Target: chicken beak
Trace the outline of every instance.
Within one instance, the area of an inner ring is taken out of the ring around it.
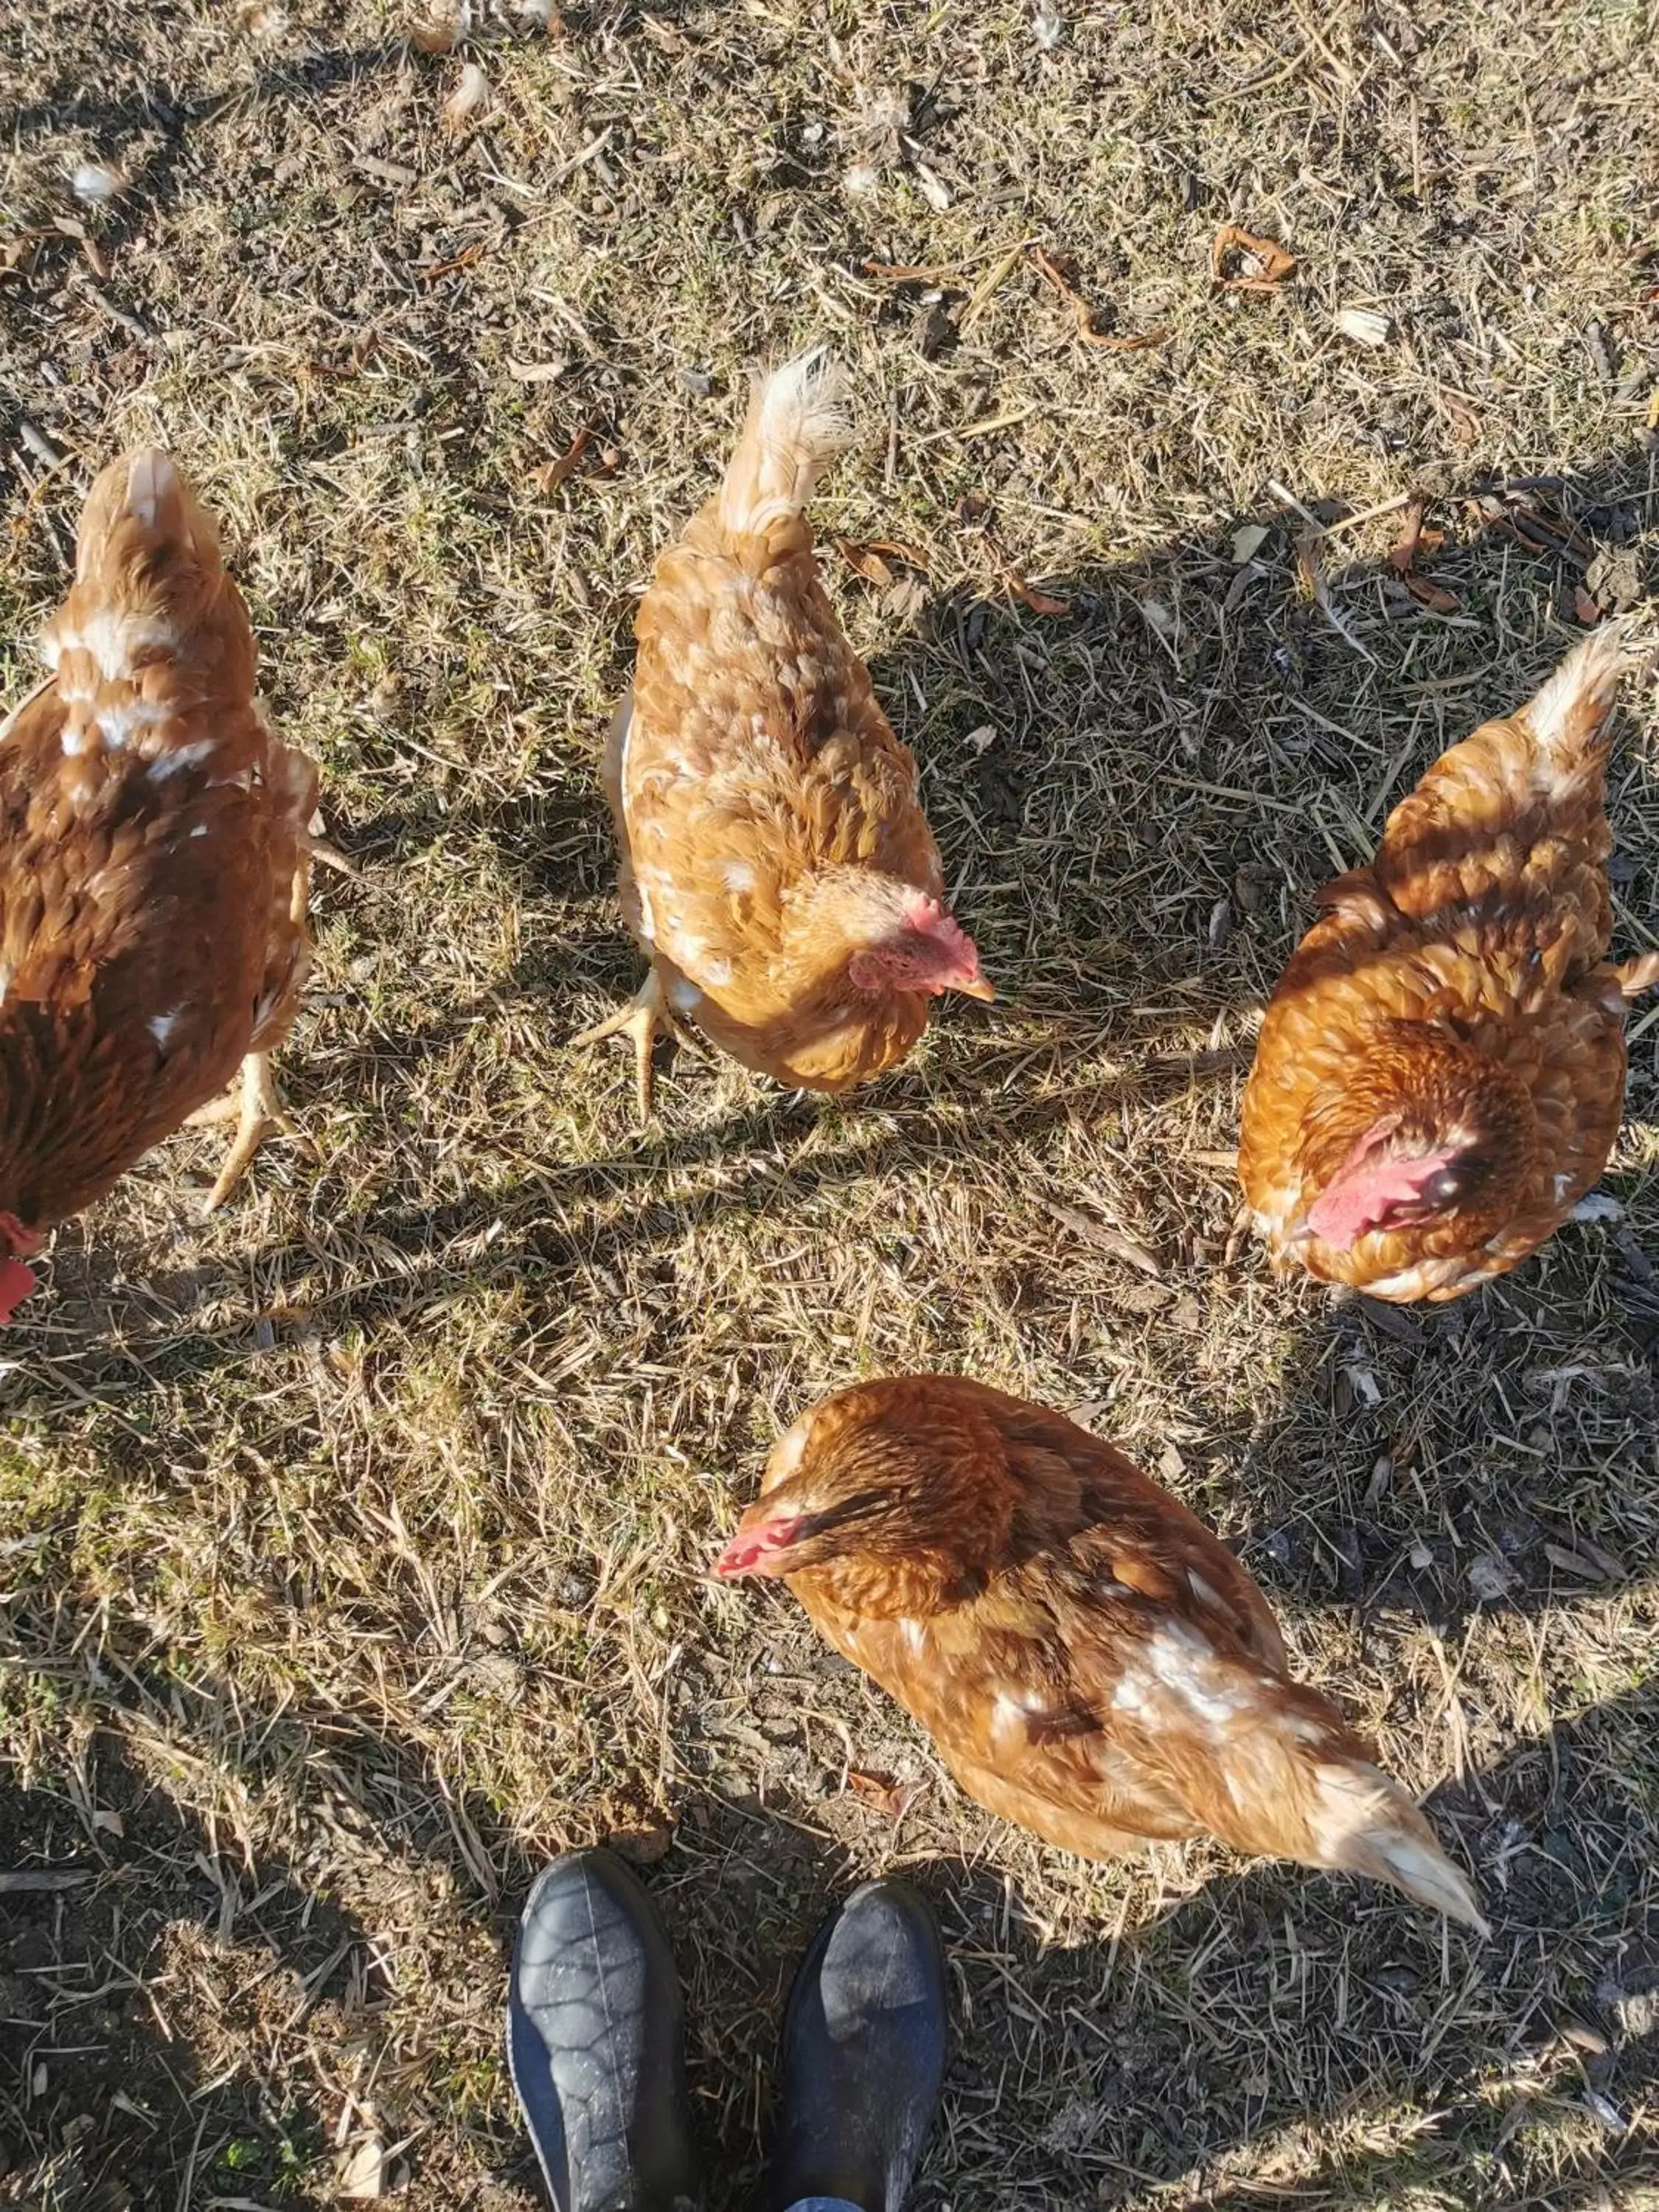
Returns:
[[[965,995],[987,1004],[996,1003],[997,994],[994,986],[981,975],[972,981],[957,984],[954,988]]]

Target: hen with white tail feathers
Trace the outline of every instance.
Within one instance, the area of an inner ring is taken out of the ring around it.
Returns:
[[[1376,857],[1318,894],[1323,912],[1288,965],[1269,1003],[1244,1101],[1239,1159],[1246,1197],[1276,1258],[1392,1301],[1451,1299],[1517,1265],[1552,1236],[1602,1173],[1620,1125],[1626,1073],[1626,1001],[1659,980],[1659,962],[1650,954],[1616,966],[1607,959],[1613,917],[1605,864],[1613,841],[1603,806],[1611,713],[1620,679],[1641,661],[1627,623],[1610,623],[1587,635],[1519,713],[1486,724],[1436,762],[1386,822]]]
[[[926,1026],[933,997],[949,988],[990,1000],[975,947],[945,907],[939,854],[920,801],[915,762],[891,730],[826,598],[805,511],[823,466],[853,438],[842,370],[821,348],[787,363],[759,383],[722,484],[659,564],[638,615],[635,682],[613,721],[604,775],[617,829],[623,912],[651,968],[635,1002],[577,1042],[626,1030],[635,1041],[640,1114],[651,1112],[653,1040],[659,1027],[688,1021],[732,1058],[789,1086],[836,1093],[880,1073],[908,1053]]]
[[[720,1577],[781,1576],[826,1638],[922,1722],[956,1779],[979,1802],[1062,1849],[1100,1858],[1209,1832],[1238,1850],[1365,1875],[1486,1933],[1474,1893],[1410,1796],[1322,1690],[1296,1680],[1267,1600],[1232,1554],[1185,1508],[1108,1444],[1050,1409],[955,1376],[916,1374],[853,1386],[810,1410],[777,1443],[754,1503],[715,1565]]]

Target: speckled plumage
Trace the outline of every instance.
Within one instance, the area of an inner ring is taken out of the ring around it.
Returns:
[[[254,697],[254,648],[245,607],[222,566],[214,526],[164,455],[138,452],[112,465],[93,486],[81,524],[76,582],[43,638],[52,675],[0,732],[0,1211],[33,1231],[47,1229],[96,1200],[151,1146],[223,1090],[246,1056],[276,1043],[292,1022],[304,970],[307,827],[317,798],[312,763],[275,738]]]
[[[1441,757],[1388,818],[1374,862],[1332,883],[1319,895],[1323,911],[1285,970],[1267,1009],[1243,1103],[1239,1166],[1246,1197],[1276,1258],[1297,1257],[1315,1273],[1395,1301],[1451,1299],[1522,1261],[1553,1233],[1601,1175],[1619,1129],[1625,1083],[1625,995],[1650,980],[1648,963],[1618,969],[1606,960],[1611,931],[1604,777],[1609,707],[1629,650],[1613,626],[1588,637],[1526,709],[1487,725]],[[1425,1218],[1371,1228],[1343,1250],[1307,1231],[1305,1216],[1366,1131],[1391,1113],[1473,1139],[1474,1171],[1462,1200]]]
[[[1479,1925],[1474,1901],[1417,1811],[1327,1696],[1291,1679],[1282,1639],[1265,1598],[1238,1563],[1197,1518],[1108,1444],[1052,1411],[955,1377],[922,1375],[859,1385],[824,1401],[783,1437],[720,1565],[726,1573],[781,1573],[821,1632],[927,1726],[956,1779],[977,1801],[1058,1846],[1097,1858],[1208,1831],[1241,1850],[1364,1872]]]
[[[623,915],[652,964],[661,1001],[740,1062],[788,1085],[834,1093],[881,1073],[908,1052],[927,1024],[927,988],[857,988],[848,963],[883,927],[896,927],[906,892],[942,902],[940,859],[920,802],[916,765],[878,706],[867,672],[846,641],[822,585],[804,506],[820,465],[847,437],[830,374],[811,356],[763,383],[723,485],[659,562],[638,617],[635,684],[614,722],[604,774],[617,832]]]

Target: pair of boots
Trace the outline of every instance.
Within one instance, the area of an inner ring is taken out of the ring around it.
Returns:
[[[556,2212],[696,2212],[703,2199],[684,2083],[683,2003],[668,1941],[649,1897],[624,1864],[606,1850],[561,1857],[540,1876],[525,1907],[509,1983],[507,2045],[513,2080]],[[764,2212],[900,2212],[939,2100],[945,2061],[946,2007],[941,1945],[931,1908],[908,1884],[882,1880],[857,1889],[819,1930],[798,1972],[784,2020],[780,2126],[763,2196]]]

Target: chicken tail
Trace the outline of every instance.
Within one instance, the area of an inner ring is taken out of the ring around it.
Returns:
[[[1620,679],[1641,661],[1629,621],[1617,618],[1601,624],[1579,642],[1542,686],[1528,708],[1525,719],[1537,744],[1556,766],[1568,769],[1600,760],[1607,721]]]
[[[824,346],[800,355],[767,375],[755,388],[744,431],[731,460],[718,501],[720,527],[733,537],[762,535],[776,521],[800,514],[807,506],[823,465],[850,443],[855,433],[846,405],[847,383],[844,369]]]
[[[170,457],[157,448],[138,448],[117,459],[99,475],[85,503],[77,535],[76,583],[105,593],[149,599],[161,589],[163,573],[183,563],[213,576],[222,567],[216,530]]]
[[[212,702],[245,702],[251,695],[255,653],[246,611],[224,572],[216,526],[172,459],[160,450],[138,448],[102,471],[88,495],[79,526],[75,586],[43,633],[43,649],[66,709],[65,750],[131,749],[152,758],[177,750],[197,710]]]
[[[1316,1794],[1308,1813],[1314,1860],[1387,1883],[1421,1903],[1487,1936],[1491,1933],[1469,1884],[1441,1849],[1426,1820],[1402,1788],[1376,1766],[1357,1758],[1319,1764],[1314,1774]]]

